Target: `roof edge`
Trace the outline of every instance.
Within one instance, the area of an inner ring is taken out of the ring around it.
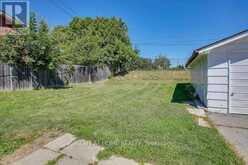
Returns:
[[[200,54],[205,51],[214,49],[215,48],[225,45],[231,42],[233,42],[244,37],[247,37],[248,35],[248,29],[243,31],[242,31],[238,33],[237,33],[225,38],[212,43],[197,49],[193,51],[192,55],[189,59],[186,64],[186,67],[190,67],[189,66],[194,60],[194,59],[198,57],[199,55]]]
[[[186,68],[190,67],[189,66],[194,60],[195,59],[198,57],[199,53],[200,52],[198,52],[195,50],[194,50],[191,56],[187,62],[186,64]]]

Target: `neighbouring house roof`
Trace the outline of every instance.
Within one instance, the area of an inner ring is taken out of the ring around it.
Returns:
[[[4,26],[2,25],[3,23],[3,17],[5,17],[7,19],[9,19],[7,20],[11,22],[12,20],[12,18],[0,10],[0,26]]]
[[[17,26],[16,25],[12,25],[13,18],[4,12],[0,10],[0,37],[4,36],[10,33],[15,33],[16,31]],[[22,21],[17,18],[15,18],[15,21],[17,21],[17,25],[23,26],[21,25],[23,24]],[[6,20],[7,22],[9,24],[6,24]],[[5,18],[5,22],[4,20]]]
[[[210,44],[197,49],[193,51],[192,55],[189,59],[186,64],[186,67],[190,67],[189,66],[199,55],[203,53],[219,47],[230,43],[240,39],[248,36],[248,29],[243,31],[230,36],[215,42]]]
[[[13,32],[13,30],[11,26],[8,26],[4,25],[3,18],[7,20],[4,20],[10,22],[12,21],[12,18],[6,15],[4,12],[0,11],[0,39],[3,35],[4,36],[9,33]]]
[[[13,18],[6,13],[0,10],[0,26],[4,26],[1,24],[3,24],[2,20],[3,22],[3,17],[5,17],[5,18],[8,22],[12,22]],[[18,24],[23,24],[23,23],[20,19],[16,18],[14,19],[16,20]]]

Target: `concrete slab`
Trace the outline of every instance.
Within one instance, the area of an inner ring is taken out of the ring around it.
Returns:
[[[208,115],[209,119],[213,121],[215,125],[221,126],[232,127],[240,128],[244,128],[248,129],[248,115],[243,115],[227,114],[222,114],[212,113],[208,113]]]
[[[46,149],[41,149],[39,150],[38,150],[34,152],[26,157],[12,164],[13,165],[45,165],[48,161],[56,159],[59,155],[60,154]]]
[[[248,163],[248,115],[242,115],[224,114],[210,113],[209,112],[208,117],[213,123],[218,130],[224,137],[234,148],[240,155],[245,161],[247,165]]]
[[[113,156],[111,158],[107,160],[103,160],[99,162],[98,161],[98,165],[138,165],[138,163],[133,160],[130,160],[125,158]]]
[[[211,128],[211,126],[208,122],[207,120],[206,122],[206,120],[202,118],[198,118],[198,125],[202,127]]]
[[[69,145],[74,141],[76,140],[76,137],[71,134],[67,133],[51,142],[44,146],[44,147],[54,151],[59,151]]]
[[[73,159],[66,156],[64,157],[57,162],[57,165],[89,165],[89,164],[82,162],[83,161]]]
[[[204,117],[202,118],[207,117],[207,115],[205,111],[203,110],[205,109],[197,108],[187,108],[187,111],[191,114],[198,117]]]
[[[248,130],[246,129],[234,128],[218,126],[217,128],[219,131],[225,138],[229,143],[233,145],[235,149],[243,158],[246,162],[247,165],[248,163]]]
[[[69,146],[62,150],[61,153],[66,154],[64,155],[70,156],[74,159],[76,159],[89,164],[94,162],[97,161],[97,155],[103,148],[97,145],[93,144],[90,142],[83,140],[79,140],[73,143]]]
[[[29,155],[34,152],[38,150],[43,146],[51,141],[55,139],[55,136],[59,135],[59,132],[50,132],[48,131],[30,143],[23,145],[13,153],[9,155],[5,156],[4,156],[2,160],[0,160],[0,165],[8,165],[12,164],[12,163],[22,159],[28,155]]]

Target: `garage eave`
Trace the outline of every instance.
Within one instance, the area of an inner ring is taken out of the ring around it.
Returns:
[[[199,55],[199,52],[195,51],[192,53],[192,55],[189,59],[186,64],[186,68],[190,68],[190,66],[193,62]]]
[[[200,54],[204,54],[206,52],[212,51],[211,50],[222,46],[238,40],[248,36],[248,29],[233,35],[229,37],[227,37],[223,39],[210,44],[197,49],[193,51],[192,55],[189,59],[186,64],[186,67],[189,68],[191,64]]]

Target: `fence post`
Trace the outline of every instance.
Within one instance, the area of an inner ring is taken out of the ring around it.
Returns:
[[[10,89],[12,92],[13,88],[13,77],[12,72],[13,70],[12,65],[9,65],[10,73]]]
[[[92,82],[91,75],[92,77],[92,70],[91,66],[86,67],[88,68],[88,79],[90,85]]]
[[[33,87],[33,75],[32,68],[28,69],[30,68],[27,69],[30,71],[30,84],[31,90]]]

